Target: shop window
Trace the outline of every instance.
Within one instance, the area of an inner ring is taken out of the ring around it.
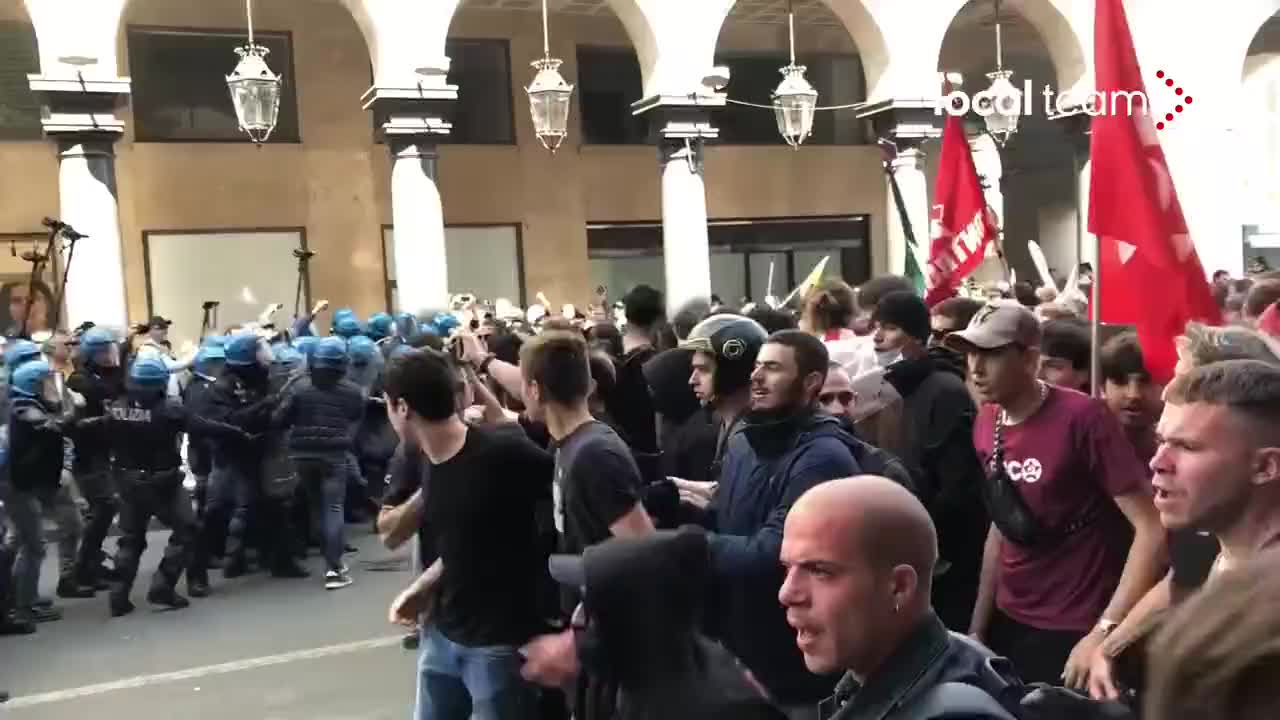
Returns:
[[[286,306],[276,317],[278,323],[291,316],[297,285],[298,263],[292,252],[306,243],[302,229],[283,229],[272,231],[194,231],[144,232],[149,314],[159,314],[174,321],[170,336],[175,349],[190,341],[198,342],[201,336],[204,301],[218,301],[216,330],[256,320],[268,304],[278,302]],[[303,305],[308,303],[309,285],[304,278]]]
[[[130,27],[127,34],[135,137],[138,142],[248,142],[247,135],[240,131],[226,81],[239,59],[234,50],[247,42],[246,36],[237,32]],[[290,32],[257,32],[254,41],[270,49],[266,61],[271,70],[282,76],[280,108],[277,124],[268,143],[300,143],[299,124]]]
[[[768,294],[784,299],[824,258],[828,258],[823,277],[841,278],[856,286],[871,277],[867,216],[782,219],[712,220],[709,224],[711,291],[727,303],[763,302]],[[665,288],[661,227],[657,222],[620,225],[595,225],[587,227],[592,285],[605,285],[611,297],[621,297],[637,285],[646,284],[661,290]]]
[[[521,255],[521,241],[518,229],[515,225],[497,225],[493,226],[468,226],[446,227],[445,232],[447,269],[450,294],[469,293],[484,301],[493,302],[502,297],[523,307],[525,293]],[[389,308],[400,309],[397,289],[394,247],[394,229],[386,226],[383,231],[385,265]],[[402,308],[412,312],[420,308]]]
[[[38,140],[42,138],[40,105],[29,85],[28,74],[39,72],[39,64],[36,39],[33,27],[29,23],[12,21],[0,21],[0,140]]]

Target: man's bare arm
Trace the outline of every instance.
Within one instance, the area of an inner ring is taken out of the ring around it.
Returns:
[[[396,507],[383,506],[376,521],[380,538],[386,547],[393,550],[399,548],[415,534],[420,526],[425,505],[424,496],[420,488],[409,500]]]

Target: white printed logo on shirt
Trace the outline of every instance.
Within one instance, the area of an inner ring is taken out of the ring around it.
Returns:
[[[561,488],[561,482],[563,475],[563,470],[560,468],[556,468],[556,479],[553,486],[554,520],[557,531],[562,535],[565,533],[565,519],[563,499],[563,494]]]
[[[1043,474],[1043,467],[1040,461],[1034,458],[1030,458],[1023,461],[1010,460],[1006,462],[1006,470],[1010,479],[1016,482],[1035,483],[1039,481]]]

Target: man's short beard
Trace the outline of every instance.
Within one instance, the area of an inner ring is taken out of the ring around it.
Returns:
[[[1189,529],[1202,532],[1208,532],[1218,536],[1230,530],[1239,523],[1246,513],[1249,507],[1254,501],[1252,494],[1246,491],[1231,497],[1209,508],[1197,518],[1193,518],[1189,524]]]

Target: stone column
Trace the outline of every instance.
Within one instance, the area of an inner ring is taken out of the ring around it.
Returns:
[[[428,308],[447,309],[449,296],[446,248],[442,202],[437,183],[438,156],[435,140],[428,136],[410,136],[390,139],[393,160],[391,182],[392,211],[394,228],[393,248],[399,309],[414,312]]]
[[[380,128],[392,155],[391,192],[393,224],[393,249],[399,310],[414,312],[446,309],[450,298],[443,210],[438,181],[438,142],[451,132],[450,112],[457,95],[457,86],[425,87],[421,86],[411,88],[373,87],[363,96],[364,108],[386,113],[388,119]]]
[[[858,118],[870,119],[882,145],[892,145],[896,150],[890,161],[890,169],[901,191],[916,243],[917,263],[923,273],[929,250],[931,207],[923,145],[927,140],[940,137],[940,120],[935,114],[936,99],[891,99],[869,105],[859,112]],[[907,246],[906,233],[890,188],[886,186],[886,247],[882,250],[885,261],[874,264],[898,275],[904,274]]]
[[[76,242],[72,258],[69,244],[64,243],[63,267],[69,267],[61,325],[73,328],[86,321],[123,330],[129,323],[115,171],[114,142],[123,135],[124,125],[113,113],[127,100],[131,88],[128,78],[91,79],[77,73],[76,77],[29,76],[30,88],[40,97],[45,110],[42,122],[45,134],[57,143],[59,162],[60,219],[88,237]]]
[[[671,96],[658,95],[640,101],[632,105],[634,114],[647,114],[656,119],[662,184],[662,208],[665,293],[668,313],[672,314],[687,301],[698,298],[709,299],[711,293],[708,218],[704,173],[704,142],[718,137],[718,130],[711,125],[708,115],[712,109],[725,106],[724,95]]]
[[[672,312],[690,299],[709,298],[711,294],[708,219],[703,170],[703,143],[702,139],[664,140],[660,142],[661,188],[664,271],[668,308]]]
[[[65,295],[64,327],[73,328],[87,321],[111,327],[124,328],[128,323],[113,146],[116,138],[75,134],[56,137],[59,151],[59,184],[61,220],[88,237],[75,242],[73,247],[65,242],[61,266],[68,269]]]

